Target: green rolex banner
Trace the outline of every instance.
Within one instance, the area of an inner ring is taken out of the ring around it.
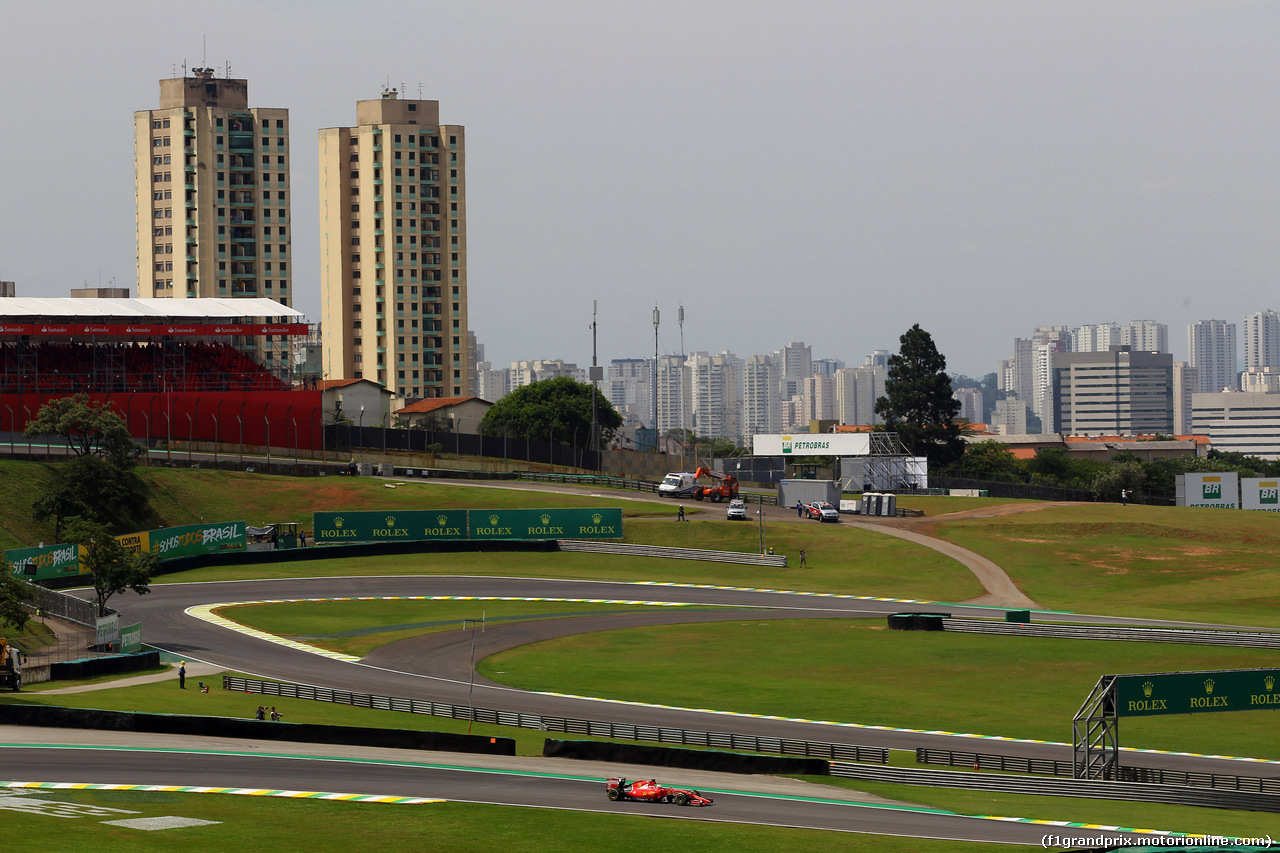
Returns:
[[[1280,669],[1208,671],[1117,676],[1117,716],[1142,716],[1280,708]]]
[[[586,509],[559,509],[470,510],[469,516],[470,523],[469,538],[473,540],[499,539],[538,540],[567,539],[622,539],[622,509],[616,508]]]
[[[419,541],[454,541],[467,539],[466,510],[407,510],[403,511],[391,511],[315,512],[313,518],[313,541],[318,545],[366,542]]]
[[[594,509],[555,509],[441,510],[318,512],[313,515],[313,539],[317,545],[331,544],[402,541],[550,540],[564,538],[622,539],[622,511],[618,508]]]

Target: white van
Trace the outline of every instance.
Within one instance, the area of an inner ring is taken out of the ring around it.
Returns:
[[[659,484],[657,492],[660,497],[677,498],[690,496],[699,487],[692,472],[673,472],[666,475],[663,481]]]

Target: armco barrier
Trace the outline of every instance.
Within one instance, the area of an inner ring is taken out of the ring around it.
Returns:
[[[0,704],[0,724],[96,729],[100,730],[225,737],[291,742],[316,743],[504,755],[515,755],[514,739],[458,734],[262,721],[250,719],[136,713],[55,707]]]
[[[133,672],[160,667],[159,651],[152,651],[125,655],[119,654],[50,663],[50,680],[80,680],[110,674]]]
[[[676,744],[721,749],[855,762],[888,763],[888,749],[858,745],[807,741],[718,732],[710,732],[525,714],[419,700],[350,692],[293,683],[255,680],[223,675],[223,688],[232,691],[336,703],[368,708],[447,717],[453,719],[612,739]]]
[[[943,623],[943,630],[955,633],[976,633],[1055,638],[1119,641],[1176,643],[1254,648],[1280,649],[1280,632],[1238,631],[1207,629],[1176,629],[1005,622],[946,618]]]
[[[1280,795],[1274,794],[1133,782],[1095,781],[969,772],[959,772],[882,767],[833,761],[829,775],[845,778],[901,784],[1037,795],[1105,799],[1186,805],[1253,811],[1280,812]]]
[[[746,774],[801,775],[828,775],[829,762],[820,759],[754,755],[662,747],[641,746],[591,741],[572,741],[545,739],[543,753],[544,757],[553,757],[632,764]]]

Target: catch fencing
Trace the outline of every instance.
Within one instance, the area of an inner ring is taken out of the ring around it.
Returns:
[[[564,733],[611,739],[816,758],[832,761],[888,763],[888,751],[884,748],[720,732],[712,732],[528,714],[421,700],[391,697],[337,690],[293,683],[254,680],[224,675],[223,688],[230,691],[288,698],[330,702],[365,708],[406,712],[488,724],[518,727],[547,732]]]

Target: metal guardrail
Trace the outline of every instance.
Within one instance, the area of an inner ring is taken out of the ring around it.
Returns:
[[[1118,800],[1200,806],[1251,811],[1280,812],[1280,794],[1200,788],[1175,785],[1117,781],[1092,781],[1044,777],[1003,775],[999,774],[881,767],[833,761],[830,771],[831,775],[846,778],[900,784],[1037,795]]]
[[[483,723],[622,740],[671,744],[855,762],[888,763],[888,750],[884,748],[729,733],[679,729],[526,714],[419,700],[350,692],[293,683],[255,680],[223,675],[223,690],[334,703],[374,709],[406,712]]]
[[[987,620],[971,620],[943,618],[943,630],[951,632],[993,634],[1057,638],[1121,641],[1176,643],[1256,648],[1280,649],[1280,632],[1254,632],[1200,629],[1174,629],[1131,627],[1064,625],[1037,623],[1012,623]]]
[[[761,566],[787,567],[787,555],[765,555],[659,546],[635,545],[578,540],[559,540],[559,549],[563,551],[693,560],[734,563]]]
[[[1074,774],[1073,762],[994,754],[987,754],[925,748],[916,748],[916,763],[930,765],[971,767],[975,770],[991,770],[1073,778]]]

